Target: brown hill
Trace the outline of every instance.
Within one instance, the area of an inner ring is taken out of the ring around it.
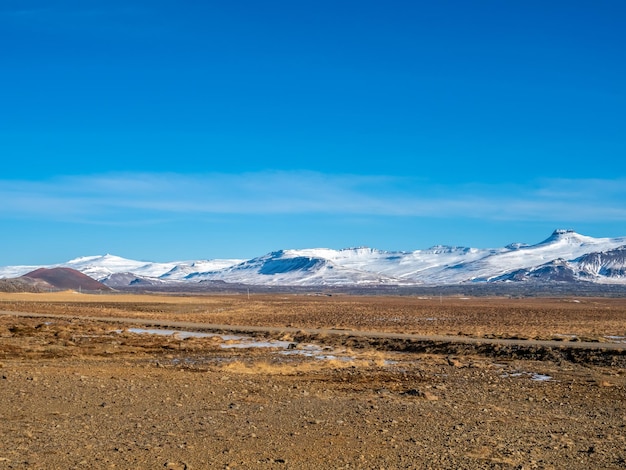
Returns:
[[[110,291],[111,289],[107,286],[76,270],[69,268],[57,268],[40,268],[26,274],[21,278],[26,278],[38,281],[43,281],[50,286],[50,288],[65,290],[68,289],[72,290],[93,291]]]

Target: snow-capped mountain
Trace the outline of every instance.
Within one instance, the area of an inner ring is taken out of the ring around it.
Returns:
[[[541,265],[517,270],[495,278],[498,281],[525,281],[529,280],[542,281],[549,281],[572,282],[579,280],[593,281],[608,284],[626,284],[626,246],[621,246],[615,249],[604,252],[595,252],[583,255],[571,261],[560,258]]]
[[[543,281],[572,282],[576,281],[576,266],[563,259],[557,259],[535,267],[521,269],[499,276],[493,280],[498,281]]]
[[[383,251],[369,248],[281,250],[248,260],[206,260],[159,263],[130,260],[111,255],[82,257],[52,267],[67,267],[75,269],[113,287],[174,285],[210,281],[263,286],[315,286],[450,285],[466,283],[513,282],[567,282],[584,281],[608,284],[626,284],[626,237],[614,238],[595,238],[582,235],[570,230],[557,230],[543,242],[532,245],[517,243],[494,249],[481,249],[461,247],[435,246],[425,250],[407,251]],[[15,277],[42,266],[16,266],[0,268],[0,277]]]
[[[66,263],[63,266],[72,268],[82,272],[97,280],[105,282],[112,274],[130,273],[136,277],[161,279],[166,280],[181,280],[193,272],[221,269],[238,263],[243,260],[208,260],[190,261],[168,262],[164,263],[137,261],[107,254],[102,256],[93,256],[77,258]]]
[[[604,278],[616,280],[626,279],[626,245],[606,252],[596,252],[584,255],[577,259],[577,265],[579,272],[582,277],[595,278]]]
[[[316,250],[282,250],[220,270],[191,274],[185,279],[198,281],[205,280],[218,280],[246,284],[299,286],[314,285],[361,285],[366,284],[375,285],[398,282],[394,279],[372,270],[360,269],[347,264],[343,265],[334,261],[331,252],[340,253],[332,250],[321,250],[315,255]]]

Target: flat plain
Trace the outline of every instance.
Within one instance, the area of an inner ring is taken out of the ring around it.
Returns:
[[[286,468],[520,468],[626,468],[626,298],[495,298],[265,294],[245,295],[95,295],[66,293],[0,294],[0,378],[0,469],[7,468]]]

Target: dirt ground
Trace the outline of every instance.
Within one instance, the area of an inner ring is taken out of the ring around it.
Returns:
[[[0,470],[12,468],[265,469],[386,468],[552,468],[557,469],[626,468],[626,353],[604,351],[602,345],[626,343],[626,299],[489,299],[275,295],[181,296],[91,295],[66,293],[58,294],[0,294],[0,311],[46,313],[46,319],[0,315]],[[557,339],[564,344],[560,354],[518,354],[505,348],[484,350],[451,344],[433,349],[381,347],[379,341],[354,340],[349,332],[358,330],[496,338]],[[338,328],[347,334],[328,338],[287,333],[250,337],[225,333],[204,336],[149,328],[120,321],[128,318],[301,328]],[[594,341],[599,347],[591,356],[565,354],[579,341]],[[110,317],[112,322],[90,321],[88,316]]]

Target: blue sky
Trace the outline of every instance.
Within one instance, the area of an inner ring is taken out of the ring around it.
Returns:
[[[626,3],[620,0],[594,1],[304,1],[26,0],[5,0],[0,3],[0,151],[0,229],[4,248],[0,253],[0,265],[54,263],[85,255],[111,253],[126,257],[158,261],[207,258],[248,258],[283,248],[368,246],[388,250],[413,250],[440,244],[495,248],[515,241],[537,243],[559,227],[595,236],[626,236]]]

